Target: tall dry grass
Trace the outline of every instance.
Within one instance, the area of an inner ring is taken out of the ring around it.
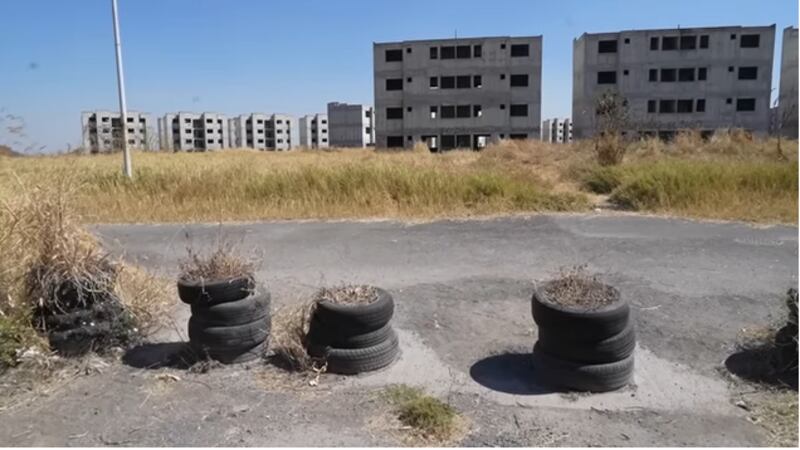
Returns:
[[[687,132],[666,143],[653,138],[625,143],[623,163],[607,166],[599,165],[592,140],[561,145],[530,141],[503,141],[480,152],[457,151],[436,155],[417,149],[407,152],[377,152],[361,149],[330,151],[261,152],[244,150],[228,150],[212,153],[134,153],[135,180],[131,181],[120,176],[120,155],[68,156],[0,159],[0,196],[15,196],[13,179],[54,180],[66,174],[76,174],[82,186],[76,200],[78,210],[88,222],[160,222],[351,218],[426,218],[550,211],[586,211],[598,194],[627,207],[642,211],[700,217],[776,222],[796,222],[797,180],[791,173],[797,169],[797,141],[784,141],[779,153],[776,139],[753,139],[741,132],[720,133],[704,141],[697,132]]]

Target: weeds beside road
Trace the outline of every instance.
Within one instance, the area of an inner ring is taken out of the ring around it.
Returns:
[[[376,152],[369,150],[270,152],[228,150],[212,153],[134,153],[135,179],[129,182],[119,172],[119,155],[0,158],[0,195],[13,196],[17,189],[16,177],[26,182],[72,177],[82,185],[76,204],[86,222],[152,222],[354,218],[426,218],[540,212],[589,210],[596,195],[607,196],[613,204],[637,211],[705,218],[791,223],[797,221],[797,142],[783,142],[783,153],[777,153],[775,140],[750,140],[734,135],[720,135],[707,142],[690,133],[667,145],[652,139],[629,144],[623,164],[603,167],[596,163],[592,143],[586,140],[569,145],[546,144],[537,141],[503,142],[479,152],[454,151],[439,156],[422,152]]]

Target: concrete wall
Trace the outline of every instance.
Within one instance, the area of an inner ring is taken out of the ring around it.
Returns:
[[[540,130],[541,74],[542,36],[524,37],[488,37],[379,43],[373,44],[376,143],[377,147],[400,146],[410,148],[417,142],[424,141],[434,151],[456,147],[480,147],[490,141],[505,138],[538,138]],[[442,106],[470,106],[470,117],[442,118]],[[449,89],[444,87],[441,77],[470,76],[469,87]],[[469,58],[445,58],[445,48],[453,46],[467,47],[470,53]],[[528,87],[510,87],[511,75],[528,75]],[[528,45],[528,56],[511,57],[512,45]],[[527,116],[519,117],[510,115],[511,105],[527,105]],[[387,61],[387,50],[400,50],[403,61]],[[403,118],[393,119],[387,118],[387,108],[401,108]],[[387,79],[401,80],[402,88],[398,90],[387,90]],[[436,78],[439,87],[431,87],[431,78]],[[476,46],[480,46],[480,57],[473,54]],[[480,77],[480,86],[474,83],[476,75]],[[433,47],[437,53],[435,60],[431,54]],[[431,106],[436,108],[436,115],[431,114]],[[480,115],[472,109],[480,106]],[[457,145],[451,145],[454,138]]]
[[[798,28],[792,27],[788,27],[783,31],[779,98],[779,105],[777,113],[777,124],[783,135],[797,139],[798,133]]]
[[[329,124],[330,146],[334,147],[353,148],[361,148],[374,145],[374,123],[373,125],[374,112],[373,108],[359,104],[349,104],[336,102],[332,102],[327,105]]]
[[[630,130],[643,132],[672,131],[683,128],[697,128],[704,130],[737,127],[765,134],[769,128],[769,113],[775,26],[762,27],[727,27],[625,31],[612,33],[584,34],[573,42],[573,110],[574,134],[576,138],[591,137],[596,130],[595,101],[603,91],[617,91],[627,99],[630,119]],[[692,100],[692,113],[661,113],[659,107],[662,100]],[[661,69],[693,69],[694,81],[662,81]],[[758,77],[754,80],[738,79],[740,67],[756,67]],[[758,48],[742,48],[742,35],[759,35]],[[617,41],[617,51],[612,53],[599,53],[599,41]],[[597,74],[601,72],[616,72],[616,83],[600,85]],[[737,102],[741,100],[755,99],[755,111],[737,111]],[[677,38],[679,50],[663,50],[665,38]],[[681,39],[696,36],[694,49],[680,49]],[[697,100],[705,100],[705,111],[696,112]],[[648,101],[656,101],[656,112],[648,112]],[[708,36],[708,48],[701,48],[701,36]],[[650,81],[650,69],[656,69],[658,77],[656,81]],[[706,80],[698,80],[701,67],[706,70]],[[658,49],[650,50],[653,37],[658,39]]]
[[[122,149],[122,126],[119,112],[115,112],[98,110],[82,112],[81,117],[82,143],[84,151],[95,153],[107,152]],[[130,149],[147,150],[156,149],[158,141],[153,128],[152,117],[148,114],[128,110],[127,117],[128,144]]]

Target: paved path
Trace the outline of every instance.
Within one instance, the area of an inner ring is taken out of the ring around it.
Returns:
[[[407,224],[395,222],[294,222],[223,225],[224,235],[261,255],[258,279],[270,287],[276,307],[299,301],[324,284],[365,283],[387,287],[397,302],[396,322],[403,351],[401,359],[388,369],[362,377],[323,377],[321,388],[286,391],[263,379],[262,368],[222,368],[203,375],[180,373],[181,381],[162,389],[156,373],[114,364],[110,373],[85,377],[51,397],[47,413],[34,419],[48,424],[5,444],[96,444],[115,439],[143,445],[187,444],[202,445],[389,445],[398,443],[403,433],[379,419],[386,409],[376,394],[387,384],[401,382],[420,386],[456,405],[473,423],[464,445],[763,445],[764,431],[745,419],[745,412],[730,403],[731,388],[719,370],[742,328],[780,320],[783,292],[797,284],[798,229],[628,216],[550,215],[521,218]],[[528,308],[532,281],[554,275],[560,267],[584,264],[618,287],[633,306],[638,332],[636,386],[616,393],[574,397],[554,393],[532,385],[522,363],[537,336]],[[212,242],[221,228],[216,225],[107,225],[94,227],[112,253],[174,277],[189,236],[196,247]],[[31,418],[40,407],[22,405],[0,419],[0,437]],[[104,386],[90,401],[75,405],[70,401],[97,384]],[[180,341],[185,335],[181,328],[157,336],[162,341]],[[184,324],[189,309],[176,303],[175,321]],[[105,436],[93,431],[71,441],[67,438],[105,425]],[[87,406],[101,410],[102,419],[80,411]]]

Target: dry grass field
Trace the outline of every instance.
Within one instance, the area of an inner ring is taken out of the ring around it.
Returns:
[[[77,211],[86,222],[155,222],[257,220],[264,219],[395,218],[431,218],[556,211],[589,211],[594,203],[606,199],[624,209],[660,214],[773,223],[797,222],[797,141],[783,141],[781,154],[774,139],[752,140],[737,134],[721,134],[706,142],[690,132],[669,143],[648,139],[628,144],[625,160],[617,166],[597,165],[591,140],[568,145],[555,145],[532,141],[505,141],[479,152],[455,151],[436,155],[425,151],[387,152],[357,149],[322,151],[264,152],[230,149],[212,153],[133,153],[135,180],[129,181],[120,175],[120,155],[68,155],[13,158],[0,156],[0,197],[12,197],[24,187],[66,178],[78,184]]]

